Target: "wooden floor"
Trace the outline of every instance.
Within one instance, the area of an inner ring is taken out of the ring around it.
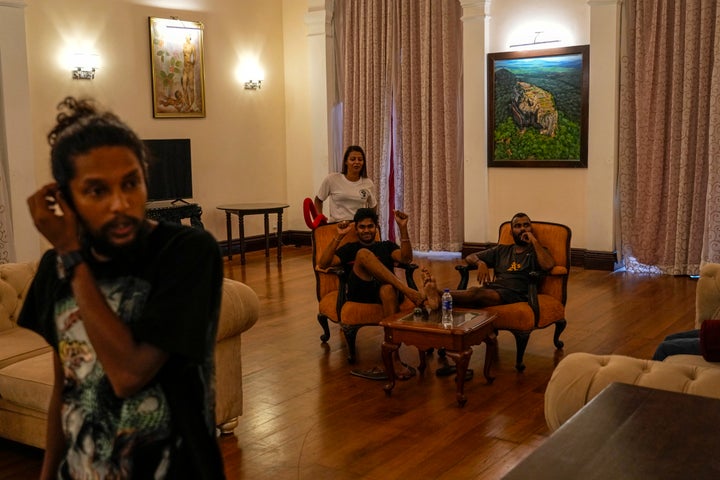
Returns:
[[[642,276],[572,268],[569,286],[564,352],[556,352],[552,344],[552,328],[532,333],[525,357],[526,370],[521,375],[514,370],[514,338],[507,332],[499,333],[500,362],[493,367],[496,382],[487,386],[481,372],[485,346],[476,347],[469,365],[479,374],[464,386],[468,401],[464,408],[456,407],[453,377],[436,377],[437,356],[431,356],[424,376],[397,383],[391,397],[384,396],[383,383],[351,376],[350,369],[381,366],[380,345],[383,333],[379,327],[363,327],[358,336],[358,365],[348,366],[345,346],[338,326],[331,325],[331,337],[327,344],[321,343],[309,247],[285,247],[283,262],[278,264],[273,250],[268,260],[261,251],[249,253],[246,266],[240,266],[238,256],[226,264],[226,275],[249,284],[261,298],[261,314],[258,323],[242,336],[244,412],[234,436],[220,438],[228,479],[475,479],[489,480],[501,477],[549,436],[543,413],[543,392],[554,367],[564,354],[574,352],[619,353],[648,359],[665,334],[693,327],[695,281],[686,277]],[[42,451],[0,439],[0,478],[36,478],[41,464]],[[430,260],[421,257],[415,262],[431,267],[442,286],[456,284],[455,260]],[[417,351],[403,346],[400,354],[406,362],[417,364]]]

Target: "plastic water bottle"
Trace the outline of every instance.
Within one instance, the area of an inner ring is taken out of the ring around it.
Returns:
[[[453,308],[453,300],[451,295],[449,289],[445,288],[443,294],[441,298],[442,310],[442,315],[441,320],[443,327],[448,328],[452,328],[453,318],[452,312]]]

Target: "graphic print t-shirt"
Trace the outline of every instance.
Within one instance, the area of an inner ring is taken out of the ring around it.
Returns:
[[[537,264],[535,251],[531,249],[519,254],[514,254],[515,245],[505,245],[503,244],[478,253],[478,258],[483,261],[490,267],[494,268],[495,275],[494,284],[510,289],[522,294],[527,294],[530,280],[530,272],[536,269]]]
[[[22,311],[19,323],[40,333],[56,348],[65,376],[62,397],[61,420],[67,449],[57,478],[195,478],[184,451],[191,436],[214,443],[214,406],[212,358],[219,308],[222,268],[216,242],[207,234],[198,230],[161,223],[148,237],[145,250],[132,258],[105,263],[89,262],[90,266],[109,307],[128,325],[136,338],[154,344],[170,354],[168,361],[153,381],[135,395],[123,399],[115,395],[86,331],[83,320],[69,286],[57,280],[54,266],[56,253],[50,251],[44,255]],[[216,452],[210,452],[207,465],[210,470]]]

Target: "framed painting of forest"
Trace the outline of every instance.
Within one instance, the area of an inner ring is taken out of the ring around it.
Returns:
[[[542,50],[493,53],[488,55],[488,167],[550,167],[587,168],[588,144],[589,45],[583,45]]]
[[[154,117],[205,117],[203,35],[204,27],[202,23],[171,18],[167,19],[154,17],[149,17],[153,111]]]

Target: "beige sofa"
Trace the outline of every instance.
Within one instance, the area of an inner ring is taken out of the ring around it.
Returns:
[[[47,410],[53,382],[52,352],[50,346],[38,335],[31,331],[16,326],[16,320],[21,308],[23,300],[36,270],[37,263],[0,264],[0,437],[43,448],[45,443]],[[259,301],[257,295],[245,284],[225,278],[223,286],[222,303],[215,355],[216,365],[216,422],[222,433],[231,433],[238,424],[238,416],[242,414],[241,333],[253,326],[259,315]]]
[[[557,429],[575,413],[612,382],[618,382],[715,398],[720,398],[720,363],[706,362],[701,355],[677,355],[668,357],[662,362],[617,355],[596,355],[585,353],[573,353],[564,358],[555,369],[547,387],[545,395],[545,415],[548,426],[552,430]],[[696,329],[707,319],[720,319],[720,264],[707,264],[702,267],[696,290]]]

